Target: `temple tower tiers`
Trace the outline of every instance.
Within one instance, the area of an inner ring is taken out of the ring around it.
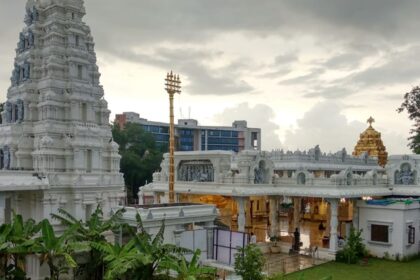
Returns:
[[[89,27],[82,21],[85,14],[83,0],[29,0],[26,6],[25,25],[19,35],[11,78],[11,82],[1,114],[0,137],[0,207],[4,206],[5,214],[0,210],[0,220],[7,220],[11,209],[38,220],[46,218],[60,207],[66,208],[79,218],[86,219],[98,204],[102,204],[105,211],[118,204],[124,195],[122,176],[119,172],[120,157],[118,153],[118,145],[113,141],[109,121],[110,112],[104,97],[104,91],[99,82],[100,75],[96,61],[93,38]]]
[[[354,150],[353,155],[358,156],[362,155],[364,153],[368,153],[369,156],[378,157],[378,164],[383,167],[385,166],[388,160],[388,153],[386,152],[386,148],[383,143],[381,137],[381,133],[375,130],[372,126],[372,124],[375,120],[371,117],[367,121],[369,124],[369,126],[364,132],[360,134],[360,138],[356,145]]]

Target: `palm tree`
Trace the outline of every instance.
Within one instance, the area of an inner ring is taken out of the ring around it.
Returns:
[[[171,270],[177,273],[177,277],[176,280],[209,280],[214,279],[216,270],[213,268],[201,266],[199,263],[201,252],[198,248],[194,253],[194,255],[189,263],[184,256],[181,256],[180,259],[172,259],[174,260],[168,259],[162,261],[161,266],[166,269]]]
[[[104,270],[103,256],[101,252],[91,245],[93,243],[100,243],[106,241],[105,235],[107,232],[114,231],[121,226],[117,223],[126,209],[121,209],[115,212],[108,220],[104,220],[103,212],[99,204],[89,220],[85,222],[78,220],[72,215],[64,209],[58,209],[59,214],[51,214],[52,218],[60,221],[64,225],[68,227],[75,227],[75,240],[82,242],[85,242],[91,247],[89,261],[86,263],[79,266],[76,272],[77,275],[86,274],[88,279],[95,280],[99,280],[103,279],[103,268]]]

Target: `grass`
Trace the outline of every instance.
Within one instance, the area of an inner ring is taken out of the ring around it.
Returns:
[[[390,280],[411,280],[420,279],[420,260],[418,259],[407,262],[399,262],[380,259],[369,259],[369,264],[363,266],[359,264],[351,265],[341,263],[331,262],[309,269],[287,275],[284,279],[287,280],[318,280],[328,276],[332,276],[332,280],[381,280],[385,279]]]

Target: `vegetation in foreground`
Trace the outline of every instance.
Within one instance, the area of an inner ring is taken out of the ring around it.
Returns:
[[[4,224],[0,226],[0,279],[11,280],[24,280],[28,279],[24,270],[26,257],[30,256],[39,258],[41,264],[47,264],[51,273],[46,280],[57,280],[65,274],[75,274],[74,279],[104,280],[151,280],[155,279],[202,280],[214,279],[215,271],[211,268],[201,266],[198,262],[200,251],[193,252],[170,244],[164,244],[164,223],[154,238],[145,231],[139,215],[137,215],[137,230],[118,222],[123,210],[117,212],[108,220],[104,220],[102,210],[98,207],[89,220],[85,222],[76,219],[64,210],[60,210],[60,215],[52,215],[54,219],[60,221],[64,228],[62,235],[56,235],[50,221],[46,219],[38,223],[31,219],[24,222],[20,215],[14,215],[12,224]],[[130,239],[128,243],[120,245],[111,243],[106,240],[106,235],[117,233],[122,228]],[[189,263],[184,256],[187,252],[194,255]],[[177,276],[172,279],[169,274]]]

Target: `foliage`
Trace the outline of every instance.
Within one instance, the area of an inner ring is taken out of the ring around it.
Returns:
[[[415,154],[420,154],[420,87],[416,86],[409,92],[404,95],[404,100],[400,107],[396,111],[400,113],[404,111],[407,111],[410,120],[414,121],[413,127],[410,131],[411,136],[408,138],[409,142],[408,146]]]
[[[40,226],[36,224],[32,218],[24,222],[21,215],[13,214],[12,224],[3,224],[0,228],[0,277],[4,277],[6,279],[27,279],[24,270],[25,256],[32,253],[31,247],[33,244],[33,240],[29,240],[40,230]]]
[[[137,233],[132,228],[128,228],[132,238],[127,244],[121,246],[117,244],[113,245],[104,242],[91,244],[93,247],[103,253],[106,266],[104,279],[117,279],[146,280],[153,279],[158,273],[174,263],[180,261],[180,254],[189,253],[189,250],[183,249],[171,244],[164,244],[164,222],[158,232],[154,237],[147,233],[143,226],[141,218],[139,214],[136,215],[137,225]],[[161,266],[165,262],[165,267]]]
[[[336,261],[340,262],[344,262],[349,264],[353,264],[358,262],[361,258],[367,255],[367,251],[364,244],[363,245],[363,240],[361,236],[362,230],[357,231],[352,227],[350,231],[350,234],[345,245],[343,249],[337,252],[336,257]]]
[[[262,272],[265,260],[261,251],[255,244],[249,244],[244,248],[240,248],[235,256],[235,273],[242,277],[243,280],[260,280],[265,279]]]
[[[77,264],[72,255],[75,251],[90,250],[86,243],[79,242],[75,242],[74,239],[76,228],[75,226],[69,228],[60,236],[56,235],[52,226],[49,221],[46,219],[41,222],[41,236],[35,239],[35,243],[33,246],[33,251],[38,254],[41,262],[41,265],[45,263],[48,265],[50,272],[50,280],[58,280],[63,273],[67,273],[69,269],[77,267]]]
[[[143,226],[140,216],[137,214],[137,230],[120,221],[122,211],[115,212],[109,220],[104,219],[102,211],[99,206],[88,221],[84,222],[75,218],[68,212],[62,209],[52,218],[61,221],[60,234],[55,233],[53,225],[47,219],[37,223],[32,219],[24,221],[22,216],[15,215],[11,224],[0,225],[0,280],[27,280],[24,269],[26,257],[30,255],[38,255],[42,264],[46,264],[49,268],[50,272],[49,280],[57,280],[70,271],[84,270],[81,279],[97,280],[102,279],[111,280],[168,280],[173,279],[162,272],[169,271],[177,273],[179,280],[203,280],[212,279],[213,269],[202,267],[199,263],[200,250],[195,252],[190,263],[185,259],[184,254],[192,254],[190,250],[180,248],[174,245],[164,243],[164,232],[165,228],[163,223],[158,233],[154,236],[149,235]],[[131,241],[123,245],[110,243],[105,237],[109,233],[118,230],[128,232]],[[83,264],[77,264],[78,255],[88,256]],[[76,273],[76,278],[81,276]]]
[[[214,268],[200,266],[199,261],[201,252],[199,249],[195,251],[193,257],[189,263],[183,255],[178,259],[165,259],[161,264],[161,268],[174,271],[178,274],[176,280],[202,280],[213,279],[216,272]]]
[[[89,219],[85,222],[75,219],[70,213],[63,209],[58,210],[59,214],[51,214],[52,218],[60,221],[62,225],[72,228],[75,227],[74,238],[77,241],[86,241],[91,248],[89,258],[89,262],[78,266],[76,273],[76,275],[86,275],[88,279],[95,280],[99,280],[103,279],[102,273],[104,268],[103,257],[101,252],[91,245],[93,243],[106,242],[105,233],[117,230],[119,226],[118,222],[125,210],[123,209],[119,210],[111,216],[108,220],[104,220],[103,212],[99,204],[96,209]]]
[[[166,148],[162,148],[157,146],[153,135],[145,131],[140,125],[132,123],[127,123],[124,129],[120,129],[118,125],[113,125],[112,133],[114,141],[119,144],[119,151],[121,156],[122,156],[120,165],[121,170],[124,175],[125,184],[129,190],[128,194],[136,199],[139,188],[147,183],[152,181],[152,176],[154,172],[160,169],[160,165]]]

